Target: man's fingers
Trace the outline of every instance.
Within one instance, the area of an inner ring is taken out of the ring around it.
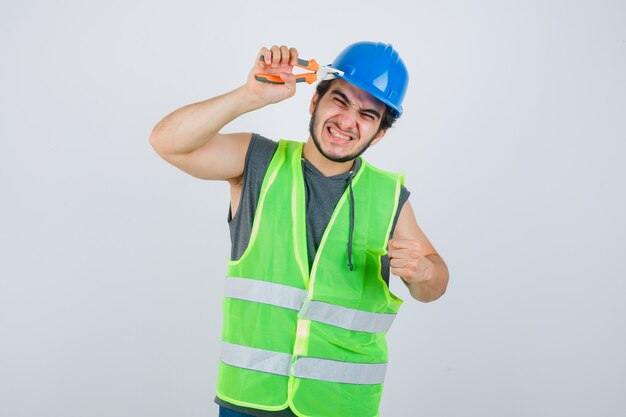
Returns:
[[[269,63],[271,59],[271,54],[270,50],[265,47],[262,47],[259,52],[255,64],[258,66],[262,66],[267,65],[268,61]],[[261,57],[263,57],[263,61],[261,61]]]
[[[292,66],[297,64],[298,56],[298,51],[294,48],[290,48],[284,45],[280,46],[274,45],[270,48],[262,47],[257,57],[257,65],[262,66],[276,68],[282,66]],[[263,60],[261,62],[261,56]]]
[[[398,249],[410,248],[418,244],[416,240],[412,239],[399,239],[395,238],[397,239],[392,239],[388,241],[388,246],[391,247]]]
[[[293,47],[289,49],[290,59],[290,65],[294,66],[295,65],[297,64],[298,56],[298,52],[295,47],[294,49]]]
[[[425,256],[430,253],[428,253],[420,241],[416,239],[396,239],[398,238],[389,240],[388,245],[388,251],[392,253],[401,250],[409,250],[415,253],[419,256]]]
[[[279,75],[284,82],[285,88],[291,91],[291,95],[295,94],[296,84],[296,76],[293,74],[287,73],[283,73]]]
[[[390,259],[414,259],[418,258],[423,255],[418,251],[413,248],[408,249],[390,249],[388,254]]]
[[[388,256],[391,258],[416,258],[423,255],[421,252],[419,243],[417,241],[410,239],[391,239],[388,243]]]
[[[399,258],[395,258],[390,260],[390,264],[391,268],[405,268],[410,265],[414,261],[410,259]]]
[[[271,63],[272,67],[276,67],[280,62],[280,50],[279,46],[275,45],[271,47],[271,53],[272,55],[270,65]]]
[[[289,65],[289,60],[290,56],[288,47],[284,45],[283,45],[279,48],[280,50],[281,57],[280,60],[280,64],[285,65]]]
[[[396,276],[401,277],[408,276],[409,272],[407,269],[403,268],[399,268],[391,267],[390,270],[391,273]]]
[[[255,67],[251,73],[255,78],[257,74],[265,73],[282,79],[283,83],[269,83],[260,87],[264,93],[273,94],[272,99],[268,102],[273,103],[295,95],[296,89],[296,76],[291,72],[293,65],[291,65],[292,60],[297,63],[298,55],[298,51],[285,45],[274,45],[269,48],[264,47],[260,48]],[[259,78],[251,82],[258,88]]]

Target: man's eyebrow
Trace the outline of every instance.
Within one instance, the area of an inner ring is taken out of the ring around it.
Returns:
[[[348,104],[351,104],[351,102],[345,94],[339,90],[335,89],[333,89],[330,94],[335,94],[337,95]],[[377,118],[381,118],[381,114],[377,111],[373,109],[360,109],[360,111],[365,113],[369,113],[377,117]]]

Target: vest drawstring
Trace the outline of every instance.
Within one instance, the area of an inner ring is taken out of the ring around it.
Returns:
[[[348,246],[348,267],[350,271],[354,271],[354,266],[352,262],[352,248],[353,244],[354,224],[354,198],[352,184],[353,171],[350,171],[349,176],[349,189],[350,211],[349,231]]]

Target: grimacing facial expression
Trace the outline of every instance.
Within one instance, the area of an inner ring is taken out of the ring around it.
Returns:
[[[366,92],[338,78],[332,84],[327,92],[320,98],[317,94],[313,97],[310,110],[312,115],[309,126],[310,134],[317,149],[324,157],[335,162],[346,162],[354,159],[363,153],[369,146],[378,142],[386,132],[379,129],[381,118],[385,111],[385,105]]]

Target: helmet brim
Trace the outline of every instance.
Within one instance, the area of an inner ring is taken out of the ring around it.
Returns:
[[[371,95],[378,100],[382,102],[393,110],[394,114],[392,115],[396,118],[398,118],[403,114],[403,109],[401,105],[397,106],[381,94],[380,90],[373,88],[371,84],[367,84],[359,82],[359,80],[353,77],[347,76],[344,74],[334,74],[333,73],[334,77],[342,79],[347,82],[367,92]]]

